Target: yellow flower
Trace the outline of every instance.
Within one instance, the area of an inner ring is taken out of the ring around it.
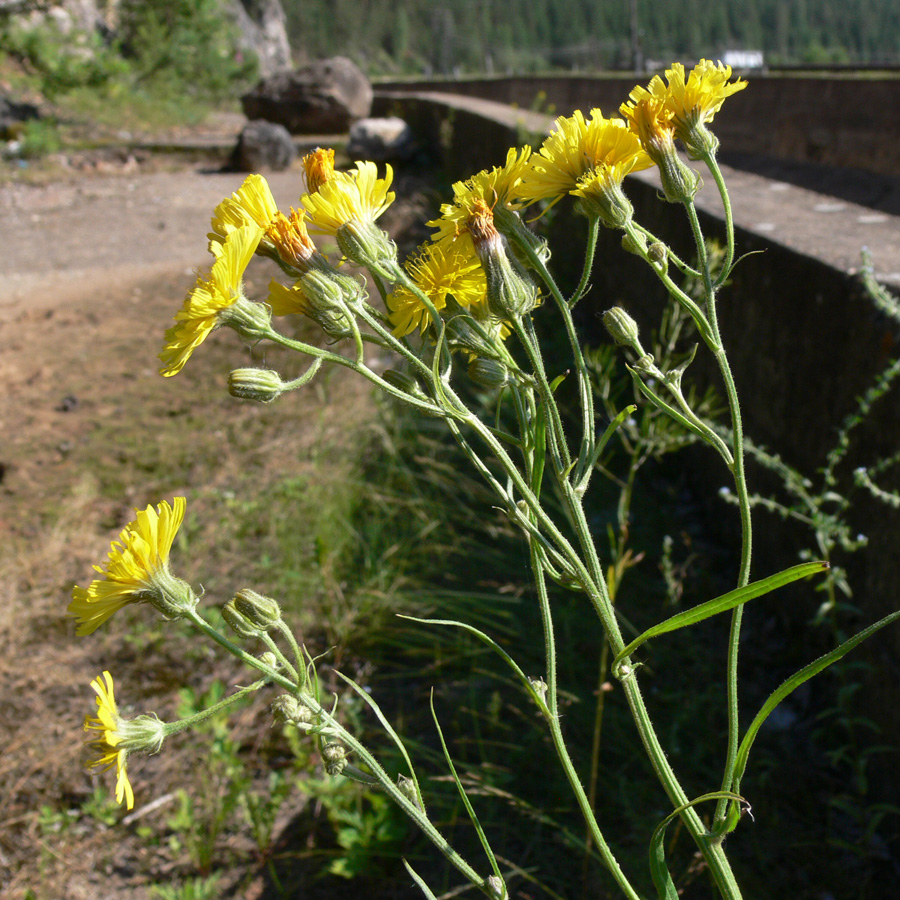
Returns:
[[[260,312],[243,295],[242,276],[259,243],[263,232],[259,225],[253,224],[236,228],[227,234],[208,276],[200,276],[175,317],[176,324],[166,331],[164,348],[159,357],[163,364],[159,371],[166,377],[178,374],[196,347],[202,343],[212,330],[222,324],[229,324],[248,336],[253,336],[254,318],[261,320],[255,324],[262,325]]]
[[[247,177],[239,190],[224,200],[216,207],[211,222],[212,232],[208,235],[213,244],[221,244],[232,231],[248,226],[254,225],[263,230],[268,229],[278,213],[277,206],[266,179],[262,175],[254,174]]]
[[[301,200],[310,220],[319,231],[333,235],[343,226],[348,224],[369,225],[379,218],[396,197],[389,189],[393,175],[391,167],[386,165],[386,173],[383,179],[377,177],[377,166],[371,162],[361,161],[356,163],[356,168],[347,172],[334,172],[330,179],[318,185],[317,189],[304,195]]]
[[[93,566],[104,578],[93,580],[88,588],[75,587],[67,612],[77,619],[76,635],[89,635],[126,605],[147,601],[171,618],[197,602],[188,584],[171,575],[168,565],[169,553],[175,536],[183,520],[186,502],[184,497],[175,497],[172,507],[164,501],[155,510],[151,504],[145,510],[136,512],[136,520],[127,525],[117,541],[112,542],[105,571],[100,566]]]
[[[158,752],[167,733],[167,726],[155,714],[143,715],[127,720],[120,715],[115,699],[113,678],[107,670],[90,684],[97,695],[96,699],[98,710],[96,717],[86,716],[84,726],[85,732],[97,732],[89,741],[98,756],[87,763],[88,768],[116,769],[116,800],[120,803],[124,802],[129,811],[134,805],[134,793],[127,774],[127,757],[132,751]]]
[[[333,149],[317,148],[303,157],[302,162],[306,178],[307,192],[312,193],[317,192],[321,186],[332,178],[335,174],[334,165],[334,159],[335,153]]]
[[[732,74],[731,67],[720,62],[716,63],[702,58],[685,81],[685,71],[682,63],[675,63],[666,72],[668,83],[668,105],[676,121],[676,132],[682,140],[682,129],[686,134],[697,122],[710,123],[727,97],[747,87],[747,82],[740,79],[732,83],[727,83]]]
[[[650,99],[661,102],[666,113],[671,119],[675,135],[682,141],[692,157],[697,158],[708,152],[714,152],[718,145],[717,139],[709,133],[705,126],[712,121],[726,98],[747,87],[747,82],[740,80],[728,83],[733,71],[730,66],[702,59],[685,79],[685,69],[681,63],[674,63],[665,73],[668,86],[658,74],[651,80],[646,89],[638,86],[630,94],[632,105],[644,99]]]
[[[115,766],[117,774],[116,783],[116,801],[121,804],[124,800],[127,809],[131,810],[134,806],[134,793],[127,774],[127,749],[121,745],[123,741],[119,728],[122,721],[115,701],[113,679],[107,670],[90,684],[97,695],[98,712],[96,717],[86,716],[83,730],[89,732],[94,731],[98,734],[90,740],[98,756],[87,764],[89,768],[100,768],[105,771]]]
[[[591,110],[591,120],[586,121],[582,112],[577,109],[571,117],[561,117],[556,120],[555,130],[544,142],[538,155],[532,157],[530,170],[524,177],[519,191],[530,200],[551,199],[558,200],[567,193],[575,192],[580,182],[599,167],[607,178],[620,183],[629,172],[648,168],[652,162],[624,121],[617,118],[606,119],[598,108]]]
[[[453,185],[454,202],[441,205],[441,217],[426,224],[437,229],[433,237],[434,241],[455,237],[465,230],[466,224],[475,205],[482,202],[492,208],[496,206],[513,210],[520,208],[524,205],[520,188],[523,177],[528,173],[532,147],[526,145],[520,152],[510,147],[504,166],[481,171],[467,180],[458,182]]]
[[[439,311],[446,307],[448,295],[453,296],[459,305],[467,308],[483,306],[486,300],[486,281],[485,274],[475,254],[471,239],[467,236],[459,240],[422,245],[416,256],[406,262],[405,267],[411,279]],[[413,291],[400,284],[386,299],[395,336],[404,336],[416,329],[431,324],[427,307]]]
[[[668,106],[666,97],[658,94],[652,94],[644,88],[637,87],[630,93],[630,102],[623,103],[620,110],[628,122],[631,130],[638,138],[647,154],[659,169],[663,192],[668,202],[691,202],[699,187],[699,176],[685,165],[678,155],[675,146],[675,128],[674,115]],[[652,82],[651,86],[658,90]]]

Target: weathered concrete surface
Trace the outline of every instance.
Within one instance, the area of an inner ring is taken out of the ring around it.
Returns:
[[[750,87],[730,98],[716,118],[716,131],[725,146],[733,150],[781,159],[856,168],[896,178],[900,167],[900,76],[896,73],[865,72],[859,75],[768,75],[756,72],[748,76]],[[375,86],[377,91],[436,92],[482,98],[528,110],[539,109],[565,115],[578,108],[600,107],[607,116],[615,112],[636,84],[645,84],[650,77],[624,76],[521,76],[421,82],[382,82]]]

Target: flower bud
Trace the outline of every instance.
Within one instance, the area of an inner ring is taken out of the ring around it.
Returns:
[[[488,306],[493,315],[505,320],[516,319],[531,311],[538,304],[538,294],[536,286],[514,268],[507,252],[506,241],[494,226],[492,210],[484,202],[475,201],[467,224],[475,249],[486,275]]]
[[[486,885],[490,897],[494,900],[504,900],[508,896],[505,885],[501,878],[495,875],[487,876]]]
[[[361,295],[361,288],[358,282],[354,279],[333,271],[314,268],[302,276],[293,289],[301,291],[304,299],[303,311],[318,323],[329,337],[342,338],[351,336],[353,332],[348,317],[347,306],[357,301]]]
[[[509,382],[509,372],[507,366],[498,360],[475,357],[468,366],[469,377],[478,385],[488,388],[500,388]]]
[[[280,662],[275,654],[271,651],[266,651],[258,655],[260,662],[274,670],[280,668]]]
[[[397,785],[399,789],[407,799],[421,811],[423,811],[416,787],[415,782],[410,778],[399,772],[397,780]]]
[[[268,630],[281,620],[281,613],[279,605],[275,600],[261,595],[250,589],[243,589],[236,594],[231,602],[234,604],[234,608],[254,626],[261,630]]]
[[[233,599],[222,607],[222,616],[227,625],[241,638],[248,639],[258,637],[260,633],[260,629],[255,626],[250,622],[235,608]]]
[[[658,265],[667,263],[668,251],[667,245],[660,241],[655,241],[647,247],[647,255],[651,262]]]
[[[240,368],[229,373],[228,380],[228,391],[232,396],[242,399],[265,403],[271,402],[278,398],[285,390],[284,383],[279,374],[273,370],[257,368]]]
[[[645,236],[639,232],[628,230],[623,235],[621,245],[626,252],[639,256],[643,259],[647,252],[647,245]]]
[[[288,724],[292,724],[302,728],[311,724],[314,718],[312,711],[293,696],[286,694],[282,694],[275,698],[270,707],[275,720]]]
[[[613,307],[603,313],[602,320],[605,328],[618,345],[632,347],[636,352],[641,353],[639,339],[639,331],[637,323],[629,314],[619,307]]]
[[[322,747],[322,754],[326,771],[330,776],[336,776],[340,774],[348,764],[347,758],[347,750],[341,743],[334,741],[326,744]]]

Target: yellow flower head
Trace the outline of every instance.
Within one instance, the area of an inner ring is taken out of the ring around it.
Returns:
[[[480,172],[467,180],[458,182],[453,185],[454,202],[441,205],[441,217],[426,224],[437,229],[432,238],[436,241],[450,237],[455,237],[463,231],[475,205],[481,203],[493,208],[499,206],[514,210],[524,206],[520,185],[530,168],[531,147],[526,145],[520,152],[511,147],[504,165]]]
[[[649,156],[656,162],[658,155],[674,151],[674,125],[671,112],[667,107],[664,96],[657,96],[638,86],[630,92],[630,101],[622,104],[620,110],[630,129],[634,133]]]
[[[486,283],[485,274],[475,254],[471,239],[467,236],[458,240],[423,245],[415,256],[406,262],[405,267],[415,285],[427,296],[437,310],[446,308],[448,295],[453,297],[460,306],[468,308],[484,305],[486,298]],[[395,335],[402,336],[431,323],[427,308],[417,294],[401,284],[386,298]]]
[[[307,192],[312,193],[317,192],[321,186],[331,179],[335,175],[334,164],[335,153],[333,149],[317,148],[303,157],[302,162],[306,178]]]
[[[248,226],[254,225],[263,230],[268,229],[275,218],[278,210],[270,188],[264,177],[256,173],[247,177],[240,188],[216,207],[211,222],[212,232],[208,235],[212,244],[221,244],[232,231]]]
[[[598,167],[602,168],[605,177],[620,181],[630,172],[648,168],[652,162],[624,121],[617,118],[606,119],[598,108],[591,110],[591,120],[586,121],[582,112],[577,109],[571,117],[561,117],[556,120],[555,130],[544,142],[538,155],[532,158],[530,170],[523,179],[520,191],[531,200],[550,199],[558,200],[567,193],[574,192],[581,181]]]
[[[668,84],[658,75],[653,77],[647,87],[636,87],[630,94],[632,105],[644,100],[650,100],[661,104],[665,114],[670,118],[674,133],[684,144],[691,158],[699,158],[707,152],[715,152],[719,141],[704,127],[712,121],[727,97],[745,88],[748,82],[739,80],[729,83],[732,71],[730,66],[702,59],[685,79],[685,69],[681,63],[675,63],[665,73]],[[627,114],[624,105],[621,112]]]
[[[243,295],[242,280],[243,274],[259,243],[263,233],[259,225],[253,224],[236,228],[227,234],[208,276],[200,276],[175,317],[176,324],[166,331],[164,348],[159,357],[163,364],[159,371],[166,377],[179,373],[196,347],[200,345],[214,328],[222,324],[229,309],[240,302],[247,309],[253,306]]]
[[[684,66],[680,63],[675,63],[665,72],[668,82],[667,105],[675,120],[677,136],[683,140],[697,124],[711,122],[727,97],[747,87],[747,82],[740,79],[729,84],[732,71],[730,66],[703,59],[692,69],[686,81]]]
[[[114,686],[112,677],[108,671],[104,671],[102,675],[97,677],[90,685],[97,695],[97,717],[85,717],[84,731],[97,733],[90,741],[98,755],[87,764],[89,768],[100,768],[105,771],[115,766],[117,774],[116,785],[116,801],[121,804],[124,800],[127,809],[131,810],[134,806],[134,793],[127,774],[127,749],[122,746],[123,736],[120,732],[121,719],[114,696]]]
[[[699,176],[685,165],[678,155],[675,146],[675,123],[673,114],[667,103],[666,96],[659,93],[658,84],[652,81],[650,86],[656,93],[638,86],[631,91],[629,102],[622,104],[620,110],[649,157],[658,168],[664,195],[669,202],[690,202],[699,188],[700,182]]]
[[[318,230],[325,233],[335,235],[342,226],[350,224],[365,226],[374,223],[394,200],[395,194],[389,190],[393,175],[391,167],[387,165],[384,179],[377,177],[377,167],[373,162],[359,161],[353,170],[345,172],[334,172],[328,180],[318,185],[317,190],[306,193],[301,200],[309,219]]]
[[[89,741],[97,755],[87,763],[88,767],[105,770],[115,767],[117,772],[116,789],[116,800],[120,803],[124,802],[129,811],[134,805],[134,793],[127,774],[127,757],[132,751],[158,752],[166,735],[166,725],[154,714],[144,715],[131,719],[125,719],[120,714],[115,700],[113,678],[107,670],[90,684],[97,695],[96,701],[98,709],[96,717],[86,716],[83,730],[96,733]]]
[[[93,568],[104,577],[92,581],[88,588],[75,587],[67,612],[77,619],[76,635],[89,635],[126,605],[146,600],[168,615],[177,615],[177,607],[192,606],[195,601],[189,586],[171,575],[168,565],[168,558],[174,538],[183,520],[186,502],[184,497],[175,497],[172,507],[164,500],[156,510],[151,504],[144,511],[136,511],[136,519],[125,527],[117,541],[112,542],[105,571],[99,565]]]

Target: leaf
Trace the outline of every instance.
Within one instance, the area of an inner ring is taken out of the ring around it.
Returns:
[[[434,708],[433,689],[430,698],[430,706],[433,720],[435,724],[442,747],[445,760],[469,817],[475,829],[480,842],[487,856],[495,875],[500,878],[501,874],[494,854],[486,835],[455,768]]]
[[[387,733],[399,749],[408,767],[415,789],[421,811],[425,812],[425,804],[417,777],[408,753],[402,740],[393,728],[377,703],[361,686],[338,670],[334,670],[336,675],[351,687],[373,710]]]
[[[810,663],[783,682],[768,698],[752,722],[739,746],[735,762],[735,777],[733,783],[737,790],[745,770],[750,750],[758,732],[765,720],[778,705],[783,700],[796,688],[844,656],[862,642],[884,627],[900,619],[900,610],[892,613],[853,636],[833,650]]]
[[[622,660],[631,655],[637,647],[654,637],[695,624],[714,615],[734,608],[792,582],[827,570],[829,566],[827,562],[817,561],[799,565],[777,573],[689,609],[669,618],[644,632],[626,646],[613,660],[613,672],[618,667]]]
[[[417,885],[422,891],[427,900],[437,900],[436,896],[432,892],[425,882],[412,867],[404,857],[402,861],[407,871]]]
[[[680,900],[680,896],[676,888],[666,865],[664,842],[666,829],[672,820],[688,809],[700,803],[720,799],[729,799],[739,803],[746,802],[740,795],[725,791],[716,791],[699,797],[677,808],[658,825],[651,836],[650,847],[650,866],[652,879],[656,888],[659,900]]]

